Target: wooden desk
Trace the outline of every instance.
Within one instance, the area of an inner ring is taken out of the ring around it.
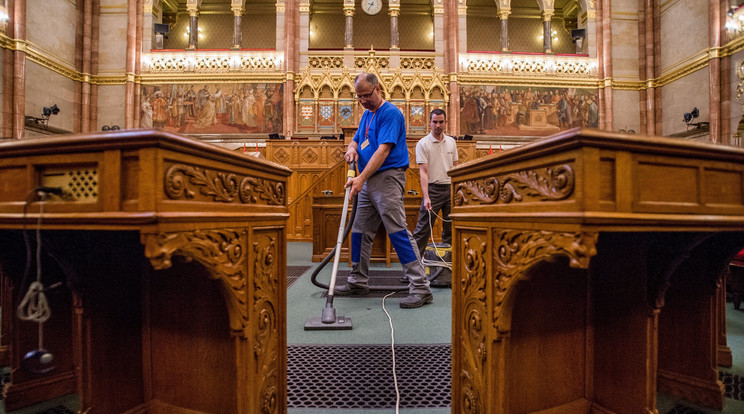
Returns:
[[[560,134],[458,166],[450,172],[453,178],[453,412],[510,413],[541,412],[642,414],[656,411],[656,390],[720,411],[724,399],[717,371],[717,343],[721,274],[731,257],[744,246],[744,150],[663,138],[616,134],[590,130],[570,130]]]
[[[329,255],[337,241],[343,205],[343,195],[332,196],[314,197],[312,206],[313,216],[313,251],[312,262],[319,262]],[[383,224],[381,223],[373,243],[370,262],[384,262],[389,267],[391,263],[398,260],[397,256],[388,237]],[[417,222],[422,197],[405,196],[405,204],[407,227],[412,232]],[[350,250],[350,235],[341,250],[340,260],[350,261],[349,248]],[[351,212],[351,205],[347,217],[347,223]]]
[[[286,250],[285,227],[287,216],[285,188],[290,169],[266,161],[179,136],[153,131],[136,130],[0,143],[0,263],[3,285],[2,303],[3,337],[11,337],[11,382],[5,387],[5,410],[13,410],[62,395],[78,393],[82,412],[219,413],[286,412]],[[54,355],[54,370],[44,375],[33,375],[20,368],[22,355],[37,348],[38,325],[15,318],[15,309],[29,282],[22,279],[26,255],[21,228],[35,229],[41,206],[31,190],[41,185],[64,187],[75,200],[50,199],[44,203],[42,218],[42,280],[46,286],[62,281],[62,287],[47,293],[53,315],[44,325],[44,347]]]

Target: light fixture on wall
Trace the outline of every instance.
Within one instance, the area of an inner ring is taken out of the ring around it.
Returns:
[[[51,115],[57,115],[60,111],[56,104],[55,104],[50,107],[43,107],[42,113],[42,117],[36,117],[28,115],[25,116],[25,122],[31,122],[35,124],[39,124],[44,126],[44,129],[47,129],[48,121]]]
[[[120,128],[118,125],[114,125],[110,126],[108,125],[103,125],[102,127],[102,131],[113,131],[120,130]]]
[[[699,128],[709,125],[709,122],[704,121],[702,122],[691,122],[695,119],[699,117],[699,109],[695,106],[692,111],[688,113],[683,113],[683,120],[686,124],[688,128],[691,126]]]
[[[204,36],[203,31],[201,27],[200,26],[197,30],[199,39],[203,39]],[[185,37],[189,37],[190,33],[190,26],[187,26],[184,35]]]

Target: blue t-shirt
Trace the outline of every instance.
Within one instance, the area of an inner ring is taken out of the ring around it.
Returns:
[[[358,144],[357,150],[359,171],[363,171],[372,156],[382,143],[391,143],[392,147],[386,159],[377,171],[382,171],[392,168],[409,167],[409,156],[406,143],[406,133],[404,116],[396,106],[387,101],[373,113],[367,110],[363,114],[358,128],[353,140]]]

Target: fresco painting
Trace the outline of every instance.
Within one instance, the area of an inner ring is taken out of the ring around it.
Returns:
[[[544,136],[575,127],[597,127],[599,118],[598,94],[596,89],[503,86],[472,85],[474,86],[463,86],[460,93],[460,133],[470,135],[535,136]]]
[[[183,84],[147,85],[142,87],[140,111],[140,128],[157,128],[184,134],[218,134],[281,133],[283,129],[282,84],[253,84],[238,83],[234,84]]]

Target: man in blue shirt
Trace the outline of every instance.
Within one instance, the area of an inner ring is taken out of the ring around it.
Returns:
[[[337,287],[334,294],[340,296],[368,294],[369,290],[368,280],[370,256],[373,239],[381,221],[384,225],[404,271],[409,280],[409,295],[400,302],[400,308],[417,308],[434,301],[415,241],[406,226],[404,202],[405,172],[409,165],[409,159],[406,141],[405,119],[399,109],[382,97],[378,79],[373,73],[362,73],[355,78],[354,86],[358,101],[366,110],[362,116],[359,127],[353,140],[348,146],[345,158],[346,162],[357,161],[361,174],[347,181],[346,187],[350,187],[350,196],[358,195],[356,215],[351,234],[352,250],[352,270],[345,285]]]

